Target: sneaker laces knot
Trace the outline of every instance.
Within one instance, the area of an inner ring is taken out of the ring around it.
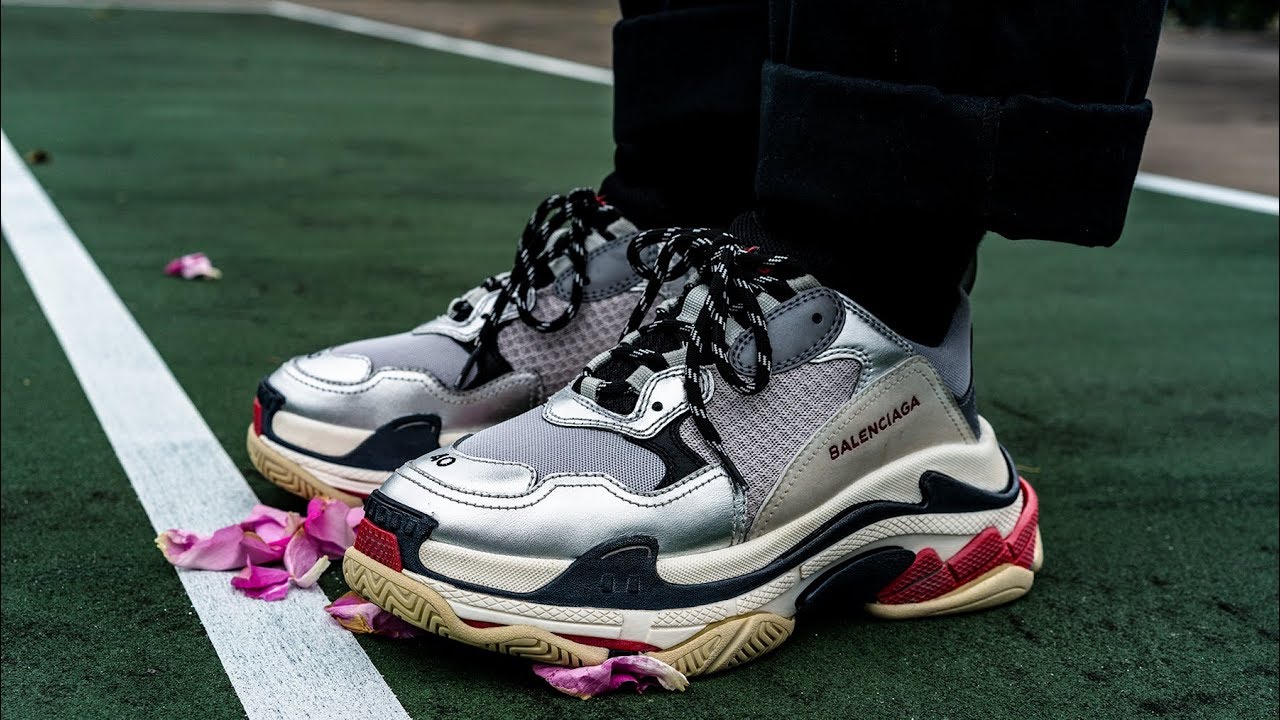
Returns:
[[[633,408],[640,395],[634,381],[678,364],[683,354],[682,383],[698,431],[736,482],[744,482],[724,449],[721,437],[710,419],[704,401],[704,368],[714,367],[726,384],[741,394],[756,394],[767,388],[772,368],[772,349],[760,297],[767,296],[780,303],[797,294],[791,282],[807,275],[796,262],[784,256],[766,255],[739,246],[735,237],[722,231],[703,229],[672,229],[640,233],[628,251],[636,271],[648,280],[644,297],[628,324],[630,332],[613,350],[591,362],[573,386],[579,393],[588,384],[595,401],[615,408],[629,403]],[[680,277],[692,267],[698,269],[698,281],[688,285],[675,305],[660,309],[655,322],[639,327],[661,284]],[[731,362],[730,352],[743,332],[754,340],[755,352],[745,373]],[[641,250],[660,243],[661,247],[652,266],[638,262]],[[611,379],[604,379],[601,372],[614,363],[607,373]],[[643,366],[648,373],[631,372]]]
[[[484,351],[495,343],[507,305],[515,307],[521,322],[538,332],[549,333],[562,329],[576,316],[583,301],[584,289],[587,284],[587,241],[593,232],[608,240],[614,239],[607,228],[620,217],[619,212],[589,188],[579,188],[563,195],[552,195],[540,203],[530,217],[522,233],[511,271],[504,276],[495,276],[485,280],[485,286],[499,291],[494,303],[486,314],[474,346],[456,381],[457,388],[465,387],[467,377]],[[570,296],[565,307],[558,316],[544,320],[533,313],[538,290],[554,282],[557,274],[552,262],[564,257],[569,261]]]

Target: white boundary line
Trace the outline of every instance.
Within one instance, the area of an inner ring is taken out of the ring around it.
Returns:
[[[148,10],[166,10],[259,13],[434,50],[507,65],[542,73],[604,85],[613,85],[613,74],[609,69],[467,39],[461,39],[437,33],[281,0],[269,0],[259,5],[212,0],[208,4],[164,6],[165,0],[123,0],[119,3],[108,0],[2,0],[5,5],[61,6],[66,7],[127,7]],[[1139,172],[1135,180],[1134,188],[1266,214],[1280,215],[1280,197],[1149,173]]]
[[[1163,194],[1196,200],[1275,216],[1280,214],[1280,197],[1155,174],[1139,172],[1135,180],[1135,188]]]
[[[178,382],[5,135],[0,130],[0,222],[6,239],[155,530],[180,527],[207,530],[241,521],[258,500]],[[323,610],[328,598],[317,590],[291,592],[286,600],[270,603],[246,598],[231,589],[228,573],[178,570],[178,574],[249,718],[349,718],[352,714],[380,718],[410,717],[352,635],[336,627]]]
[[[266,12],[274,16],[372,37],[413,45],[419,47],[507,65],[542,73],[604,85],[613,85],[613,72],[608,69],[548,56],[445,35],[298,4],[284,0],[272,0],[266,4]]]

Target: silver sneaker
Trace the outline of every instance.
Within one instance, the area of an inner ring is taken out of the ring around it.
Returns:
[[[884,618],[908,618],[976,610],[1010,601],[1028,591],[1042,558],[1036,497],[974,407],[970,368],[968,307],[962,307],[941,347],[922,347],[899,336],[847,297],[821,285],[786,258],[764,257],[699,233],[686,239],[702,278],[648,324],[590,362],[583,376],[540,407],[404,465],[372,496],[343,569],[351,588],[413,624],[466,643],[555,664],[597,664],[618,653],[647,653],[691,676],[735,667],[776,647],[792,633],[797,613],[821,604],[861,608]]]
[[[616,341],[638,301],[644,261],[656,257],[657,248],[647,248],[642,257],[630,245],[638,230],[588,188],[544,200],[523,232],[512,271],[492,277],[451,302],[446,313],[406,333],[348,343],[289,360],[260,383],[247,442],[252,463],[269,480],[302,497],[322,495],[357,504],[402,463],[534,407],[572,380],[587,360]],[[663,287],[656,283],[644,298],[651,304],[679,291],[678,281]]]

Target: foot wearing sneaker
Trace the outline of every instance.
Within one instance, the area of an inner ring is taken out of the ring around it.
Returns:
[[[538,408],[403,466],[371,497],[343,571],[352,589],[414,624],[466,643],[554,664],[597,664],[618,653],[647,653],[692,676],[732,668],[770,651],[792,634],[797,615],[816,607],[861,608],[883,618],[912,618],[981,609],[1010,601],[1027,592],[1042,560],[1036,497],[977,410],[971,385],[968,302],[962,302],[942,343],[930,348],[903,338],[847,297],[823,285],[790,260],[739,248],[729,237],[666,231],[667,248],[680,244],[701,274],[659,317],[591,361],[579,379]]]
[[[302,497],[322,495],[357,504],[401,464],[455,440],[533,408],[574,378],[588,359],[614,343],[637,302],[636,284],[641,281],[632,263],[644,270],[643,260],[629,247],[637,228],[587,188],[552,197],[540,204],[524,231],[511,272],[489,278],[451,303],[446,313],[406,333],[348,343],[289,360],[263,380],[258,389],[247,444],[252,463],[269,480]],[[647,298],[650,304],[679,291],[681,279],[665,287],[654,285]],[[655,258],[656,247],[645,252]]]

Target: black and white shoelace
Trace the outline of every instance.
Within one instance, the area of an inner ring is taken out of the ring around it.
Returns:
[[[488,291],[500,290],[494,304],[486,314],[474,347],[456,382],[457,387],[462,387],[481,354],[493,345],[500,329],[503,315],[509,305],[514,306],[521,321],[538,332],[549,333],[562,329],[576,316],[582,303],[586,282],[587,240],[594,231],[608,241],[613,239],[607,228],[620,217],[619,212],[589,188],[579,188],[563,195],[552,195],[538,205],[524,228],[511,271],[507,274],[486,279],[481,287]],[[570,297],[564,310],[555,318],[543,319],[533,313],[536,291],[554,281],[553,262],[563,256],[570,262]]]
[[[647,280],[644,296],[633,313],[623,338],[613,349],[590,362],[572,389],[617,412],[632,412],[644,380],[658,372],[683,363],[683,386],[696,427],[734,480],[743,481],[723,447],[721,436],[708,416],[704,400],[704,368],[714,367],[725,383],[741,394],[754,394],[766,389],[770,377],[772,352],[760,297],[768,295],[773,307],[795,296],[801,284],[817,284],[796,262],[784,256],[766,255],[739,246],[735,238],[724,232],[699,228],[646,231],[632,240],[628,255],[636,272]],[[692,268],[698,271],[698,280],[688,285],[677,303],[660,309],[654,323],[641,325],[662,284],[681,277]],[[743,373],[730,362],[730,322],[754,339],[755,353],[749,373]],[[640,253],[650,246],[661,246],[652,265],[640,262]]]

